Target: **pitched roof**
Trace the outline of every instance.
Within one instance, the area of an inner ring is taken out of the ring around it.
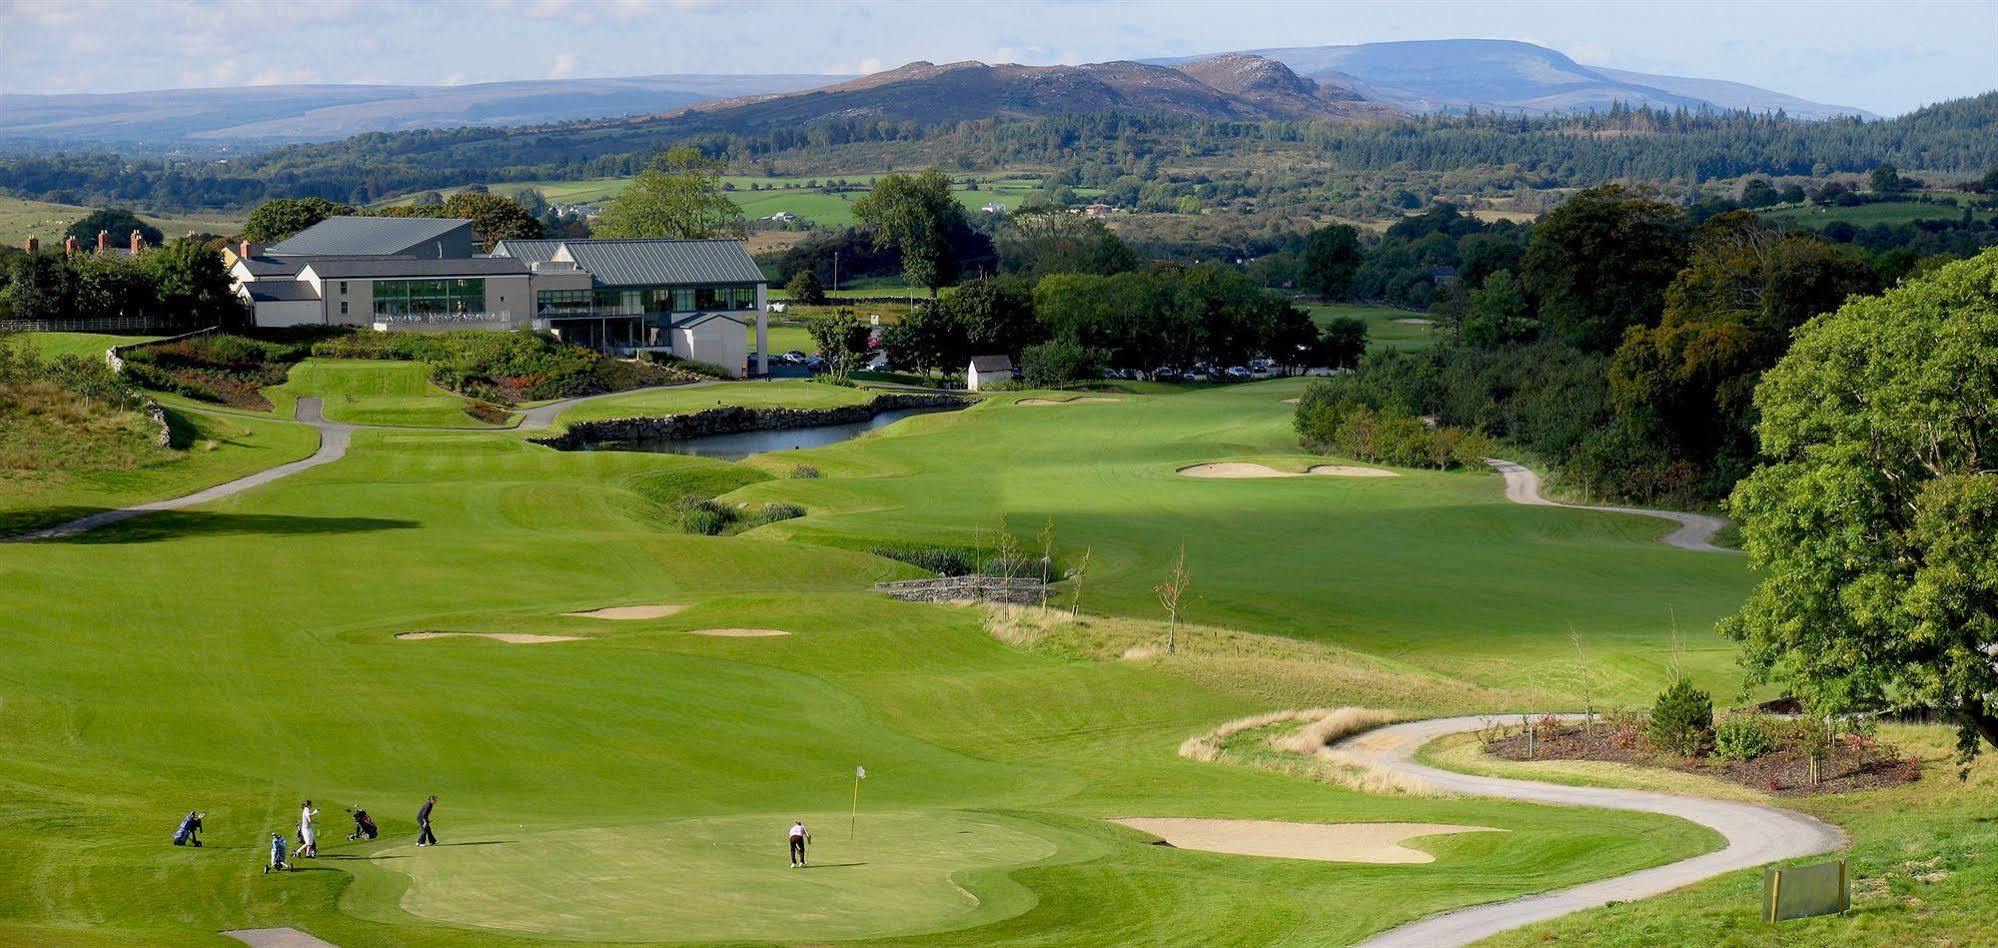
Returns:
[[[409,253],[462,228],[467,230],[468,240],[471,220],[459,218],[400,218],[336,216],[322,221],[265,250],[266,255],[281,256],[322,255],[392,255]]]
[[[237,265],[241,266],[254,278],[261,278],[275,275],[290,276],[297,272],[301,264],[299,260],[284,260],[258,256],[238,258]]]
[[[503,239],[494,246],[492,255],[511,257],[532,263],[549,261],[565,241],[558,239]]]
[[[253,302],[316,301],[321,298],[310,283],[293,280],[261,280],[245,284]]]
[[[671,323],[671,328],[691,328],[716,319],[720,319],[736,323],[741,326],[748,326],[744,321],[728,314],[717,312],[705,312],[694,314]]]
[[[386,258],[349,258],[312,259],[305,265],[321,278],[438,278],[525,275],[529,273],[529,265],[522,260],[500,257],[484,257],[441,259],[423,259],[408,257]]]
[[[591,239],[562,241],[560,257],[572,260],[593,276],[595,283],[605,286],[637,286],[768,282],[748,253],[745,244],[736,240]]]
[[[973,356],[970,361],[970,369],[975,372],[984,372],[1011,371],[1013,366],[1008,355]]]

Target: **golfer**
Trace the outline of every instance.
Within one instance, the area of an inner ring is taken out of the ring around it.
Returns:
[[[788,832],[791,868],[800,868],[806,866],[806,859],[807,847],[811,839],[808,829],[800,819],[795,822]]]
[[[436,844],[437,840],[432,829],[431,818],[432,811],[437,798],[436,794],[430,794],[422,805],[417,816],[420,831],[418,843],[418,847]]]
[[[316,835],[314,821],[318,813],[309,799],[302,803],[299,822],[300,844],[295,854],[302,857],[316,857]]]

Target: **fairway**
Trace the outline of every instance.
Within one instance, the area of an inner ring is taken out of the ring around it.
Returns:
[[[1139,393],[1074,407],[991,402],[957,413],[918,416],[843,445],[731,463],[666,454],[551,451],[512,431],[358,430],[346,458],[212,504],[127,521],[63,541],[0,546],[0,703],[0,942],[206,943],[219,930],[290,924],[338,944],[569,940],[968,941],[991,944],[1348,941],[1433,912],[1628,872],[1712,848],[1712,833],[1669,818],[1482,800],[1371,795],[1296,776],[1178,757],[1179,742],[1242,715],[1328,703],[1470,714],[1573,702],[1573,622],[1616,697],[1646,697],[1676,659],[1723,694],[1737,679],[1724,645],[1699,632],[1747,588],[1738,560],[1664,548],[1658,520],[1508,504],[1496,475],[1395,470],[1398,476],[1201,480],[1177,475],[1187,465],[1231,460],[1295,472],[1337,460],[1298,454],[1286,404],[1302,379]],[[997,638],[976,608],[892,601],[869,586],[924,574],[870,550],[938,544],[994,549],[1002,522],[1023,546],[1050,524],[1059,562],[1090,562],[1077,621],[1037,643]],[[1407,823],[1496,828],[1417,840],[1431,864],[1368,865],[1172,849],[1108,820],[1137,815],[1327,823]],[[289,386],[371,417],[450,418],[411,364],[306,364]],[[738,404],[821,406],[866,398],[856,389],[789,381],[665,389],[582,403],[557,422]],[[369,807],[386,836],[358,845],[322,816],[323,857],[293,875],[259,877],[260,841],[287,828],[305,798]],[[689,491],[731,504],[798,503],[808,515],[720,538],[683,533],[672,508]],[[1154,587],[1183,544],[1194,580],[1181,654],[1167,657]],[[814,825],[817,868],[792,871],[782,861],[782,829],[798,816]],[[219,412],[214,421],[310,450],[309,428]],[[193,807],[209,812],[207,849],[165,846],[173,820]],[[412,813],[435,792],[441,847],[414,849]],[[855,766],[865,766],[857,837],[844,839]],[[65,502],[110,503],[108,489]]]
[[[278,417],[290,417],[298,397],[322,397],[325,417],[334,422],[360,425],[481,428],[495,426],[477,419],[464,411],[473,401],[434,385],[430,379],[431,367],[419,362],[334,359],[308,359],[291,368],[284,384],[264,390]]]
[[[1367,325],[1369,352],[1386,349],[1414,350],[1426,348],[1435,341],[1434,319],[1427,313],[1369,304],[1321,303],[1306,306],[1314,323],[1322,327],[1334,318],[1345,317],[1361,319]]]

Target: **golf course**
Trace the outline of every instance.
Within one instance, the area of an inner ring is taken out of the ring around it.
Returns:
[[[874,393],[802,380],[645,389],[554,409],[546,426],[482,424],[416,364],[312,359],[295,366],[263,415],[162,399],[207,448],[63,483],[0,482],[0,521],[24,531],[75,515],[170,498],[311,455],[326,424],[350,439],[342,457],[216,500],[0,550],[0,944],[215,944],[223,931],[290,927],[341,946],[551,943],[1353,944],[1436,913],[1608,879],[1720,850],[1720,833],[1672,815],[1370,786],[1359,769],[1338,780],[1306,763],[1187,755],[1181,745],[1229,722],[1286,709],[1365,707],[1397,720],[1646,707],[1676,672],[1732,705],[1774,696],[1744,691],[1734,645],[1711,631],[1752,589],[1744,557],[1662,544],[1674,524],[1651,517],[1512,502],[1497,471],[1395,468],[1303,452],[1291,421],[1303,378],[1198,387],[1126,382],[1118,391],[997,393],[968,409],[919,415],[832,446],[725,461],[635,450],[558,451],[530,439],[581,422],[737,406],[819,408],[856,404]],[[1906,789],[1793,804],[1849,835],[1857,874],[1887,879],[1849,915],[1794,923],[1795,943],[1875,943],[1905,934],[1901,862],[1942,854],[1919,931],[1973,920],[1994,875],[1967,855],[1990,843],[1998,777],[1987,759],[1959,785],[1939,726],[1900,736],[1951,775],[1928,820],[1909,826]],[[1523,944],[1553,931],[1578,943],[1766,943],[1753,899],[1761,870],[1743,869],[1654,901],[1620,904],[1502,935]],[[887,553],[941,548],[1050,559],[1049,601],[1011,609],[890,599],[872,586],[931,574]],[[1424,826],[1332,841],[1315,857],[1248,839],[1200,849],[1200,820]],[[747,511],[798,504],[805,514],[710,537],[681,528],[686,495]],[[302,799],[320,807],[320,856],[264,876],[273,831],[293,842]],[[1498,764],[1507,776],[1614,786],[1630,775]],[[784,864],[785,829],[802,819],[814,835],[807,869]],[[169,846],[176,822],[205,811],[205,847]],[[381,839],[348,843],[347,805],[373,813]],[[417,848],[416,808],[432,793],[437,846]],[[1158,593],[1182,557],[1187,583],[1171,618]],[[1188,476],[1202,465],[1258,465],[1279,476]],[[43,349],[88,352],[92,343],[43,337]]]

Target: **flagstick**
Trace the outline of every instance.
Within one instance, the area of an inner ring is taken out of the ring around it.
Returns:
[[[850,842],[852,841],[857,830],[857,819],[858,791],[861,780],[856,771],[853,787],[853,803],[850,818]]]

